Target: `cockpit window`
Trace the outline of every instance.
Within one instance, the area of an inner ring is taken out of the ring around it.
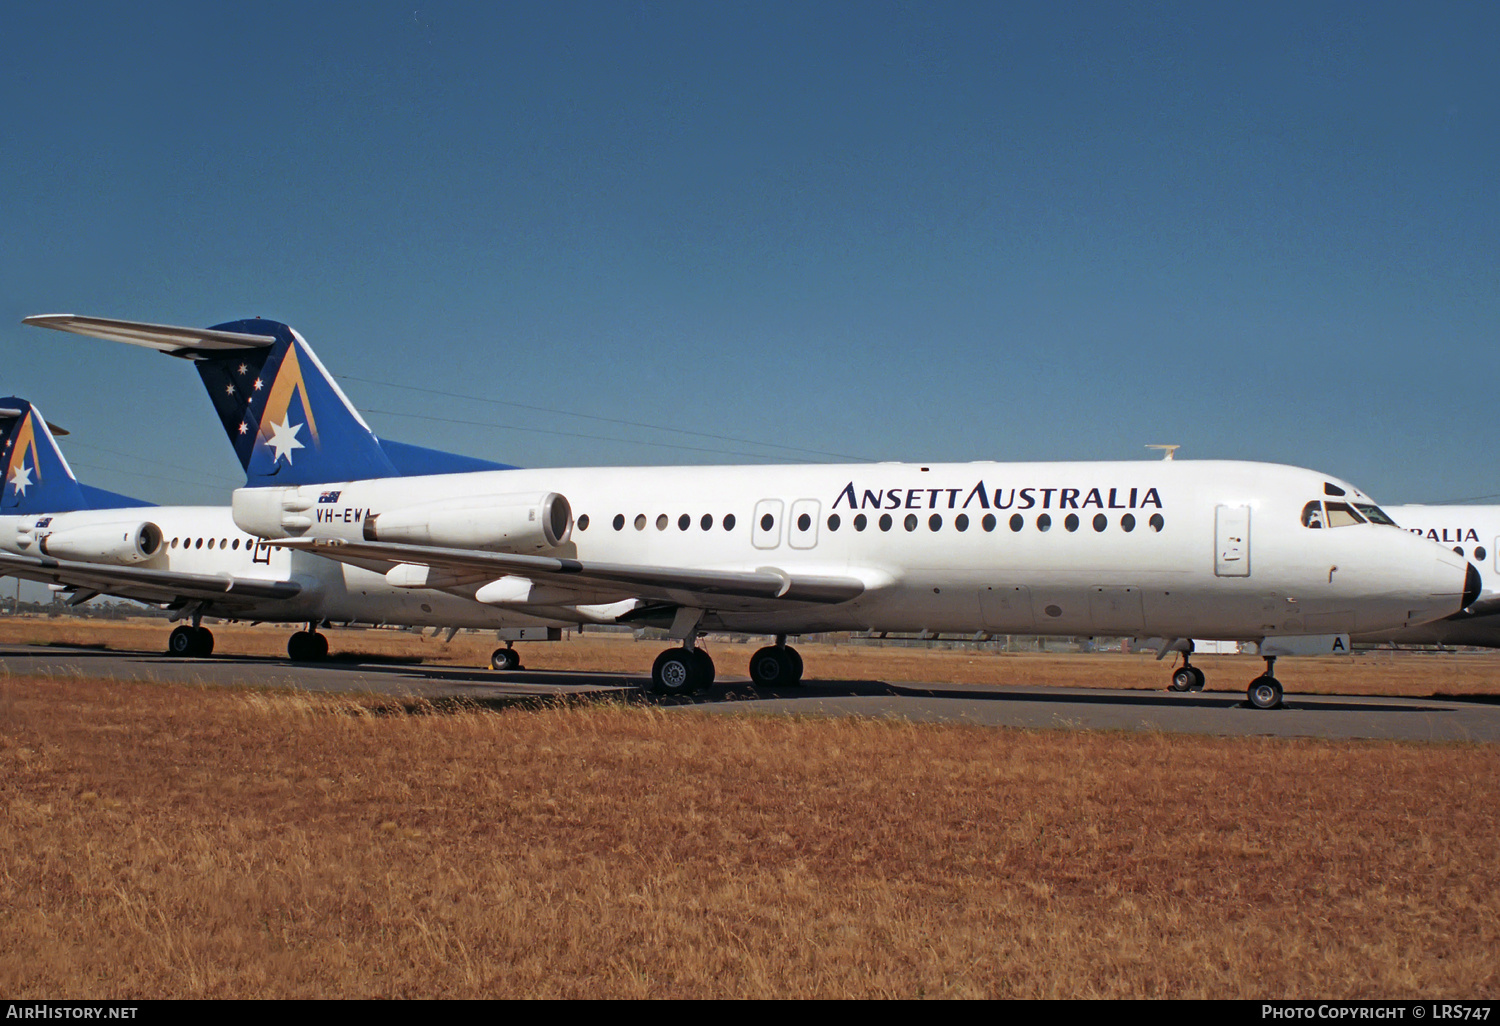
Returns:
[[[1311,501],[1304,506],[1301,516],[1301,522],[1306,528],[1335,528],[1366,523],[1366,518],[1373,522],[1394,525],[1390,518],[1377,507],[1365,504],[1358,504],[1358,513],[1354,505],[1342,502],[1327,502]]]
[[[1337,502],[1326,502],[1325,506],[1328,526],[1335,528],[1363,523],[1364,519],[1347,503]]]
[[[1398,526],[1386,513],[1377,506],[1371,504],[1355,503],[1356,507],[1371,523],[1388,526]]]

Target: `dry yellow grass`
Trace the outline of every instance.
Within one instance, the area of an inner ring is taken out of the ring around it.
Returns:
[[[648,997],[1332,997],[1495,996],[1500,990],[1500,789],[1494,747],[1206,738],[896,725],[880,721],[707,717],[620,706],[418,713],[298,695],[81,680],[6,678],[0,691],[0,991],[14,998],[299,996]]]

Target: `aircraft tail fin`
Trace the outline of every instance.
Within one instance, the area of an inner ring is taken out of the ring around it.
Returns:
[[[4,467],[4,483],[0,487],[0,515],[25,515],[66,512],[115,506],[145,506],[150,504],[80,484],[57,444],[54,435],[68,433],[49,424],[31,402],[17,397],[0,398],[0,461]]]
[[[248,486],[323,484],[349,480],[507,468],[501,464],[378,439],[300,334],[285,324],[259,318],[227,322],[204,330],[62,314],[26,317],[24,323],[140,345],[193,361],[245,472]]]

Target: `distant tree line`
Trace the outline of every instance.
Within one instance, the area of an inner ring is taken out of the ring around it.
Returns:
[[[95,599],[77,606],[69,606],[63,598],[58,597],[49,602],[17,601],[14,596],[0,597],[0,615],[9,616],[21,615],[42,616],[68,616],[93,619],[118,620],[137,617],[154,617],[166,619],[170,616],[169,611],[126,600]]]

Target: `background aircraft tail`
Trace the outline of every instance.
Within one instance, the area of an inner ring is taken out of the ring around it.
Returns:
[[[252,486],[321,484],[348,480],[503,469],[504,464],[378,439],[298,332],[283,323],[258,318],[228,322],[204,330],[68,315],[43,315],[25,318],[25,323],[145,346],[193,361]]]
[[[54,430],[31,402],[17,397],[0,398],[0,459],[4,465],[4,483],[0,490],[0,515],[25,515],[68,512],[77,510],[152,505],[141,501],[84,485],[79,482],[58,447],[53,434]]]

